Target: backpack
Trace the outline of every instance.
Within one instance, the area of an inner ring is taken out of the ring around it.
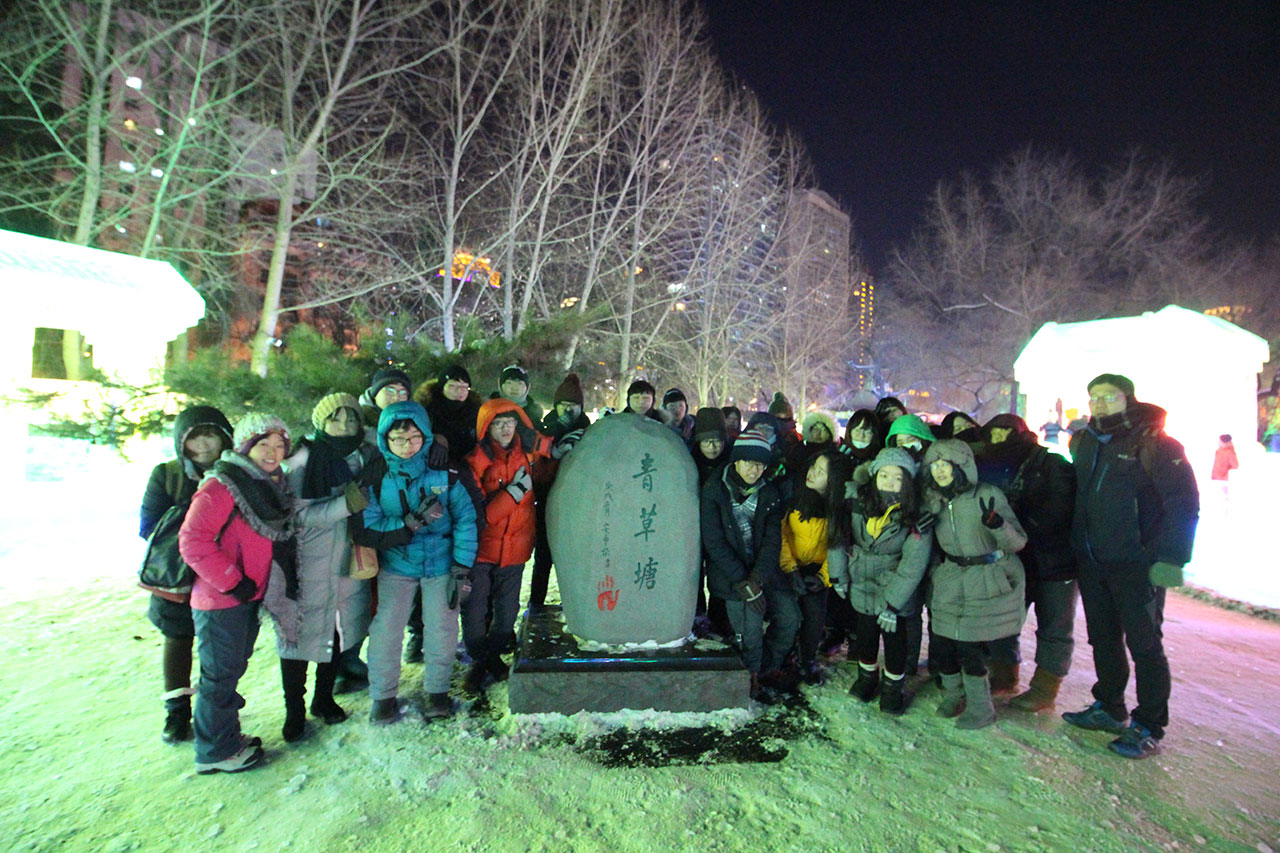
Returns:
[[[147,545],[138,575],[138,586],[159,597],[182,604],[188,604],[195,579],[195,573],[183,560],[179,551],[178,534],[189,508],[189,502],[171,506],[159,519],[148,538]],[[234,508],[217,534],[214,542],[219,542],[237,513]]]

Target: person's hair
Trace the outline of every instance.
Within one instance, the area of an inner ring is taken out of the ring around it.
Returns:
[[[393,431],[411,428],[422,433],[421,427],[411,418],[402,418],[392,422],[387,431],[387,434]]]
[[[731,414],[737,417],[740,424],[742,420],[742,412],[737,406],[727,405],[720,408],[722,413],[727,417]]]
[[[913,524],[918,517],[920,498],[916,484],[908,471],[901,469],[903,476],[903,484],[899,499],[899,509],[901,524]],[[863,515],[868,518],[881,516],[889,507],[876,485],[877,475],[873,474],[858,490],[858,499]]]
[[[950,463],[952,467],[953,478],[951,484],[945,488],[937,484],[930,466],[923,466],[923,481],[925,491],[933,493],[943,497],[948,494],[954,495],[964,492],[974,484],[969,481],[967,476],[960,465],[950,460],[942,460]]]
[[[186,441],[199,436],[208,435],[216,437],[220,440],[223,450],[231,449],[232,445],[231,440],[222,429],[212,424],[201,424],[188,431],[183,440],[184,450]]]
[[[847,419],[844,436],[847,442],[851,431],[864,425],[872,431],[871,445],[878,448],[883,444],[883,430],[880,420],[872,409],[858,409]]]
[[[1219,436],[1220,442],[1229,443],[1233,441],[1232,436],[1229,434],[1223,434]]]
[[[846,485],[852,476],[854,466],[852,460],[838,450],[830,449],[814,455],[805,466],[804,475],[820,458],[827,460],[828,473],[826,489],[820,493],[810,488],[802,482],[797,488],[792,500],[790,509],[798,511],[802,520],[823,517],[828,521],[828,544],[846,544],[850,541],[848,536],[850,507],[845,495]]]

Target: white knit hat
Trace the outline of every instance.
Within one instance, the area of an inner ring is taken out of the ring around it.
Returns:
[[[285,444],[285,457],[290,454],[290,435],[286,424],[277,416],[264,412],[248,412],[235,425],[233,440],[237,451],[246,456],[251,448],[267,434],[274,432],[281,434]]]

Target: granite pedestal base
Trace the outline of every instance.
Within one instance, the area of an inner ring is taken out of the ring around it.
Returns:
[[[657,649],[615,654],[582,651],[566,629],[560,607],[548,607],[538,614],[524,614],[519,634],[520,639],[508,684],[509,709],[516,713],[560,713],[568,715],[581,711],[611,712],[626,709],[645,709],[701,712],[749,706],[750,675],[733,648],[699,650],[690,644],[678,649]]]

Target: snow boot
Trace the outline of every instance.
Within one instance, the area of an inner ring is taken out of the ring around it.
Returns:
[[[1017,692],[1019,680],[1019,664],[1013,663],[992,662],[988,664],[991,694],[996,695],[1009,695]]]
[[[368,671],[367,664],[360,659],[360,646],[358,645],[341,653],[338,659],[338,671],[335,680],[334,694],[339,695],[362,691],[368,688]]]
[[[189,687],[168,691],[163,696],[166,714],[162,735],[163,742],[169,744],[177,744],[191,739],[193,735],[191,723],[192,717],[191,697],[195,691]]]
[[[802,665],[801,669],[803,681],[810,686],[820,686],[824,684],[826,679],[825,671],[815,660]]]
[[[1010,702],[1010,706],[1016,709],[1028,712],[1037,712],[1053,708],[1063,677],[1054,674],[1038,666],[1030,681],[1028,690],[1014,697]]]
[[[196,762],[196,770],[198,774],[205,775],[220,772],[233,773],[248,770],[258,765],[264,757],[264,752],[260,746],[245,745],[240,751],[221,761],[204,763]]]
[[[423,715],[426,720],[450,717],[454,712],[452,701],[447,693],[428,693]]]
[[[860,665],[857,678],[849,690],[850,694],[863,702],[869,702],[875,697],[880,682],[878,669],[866,669]]]
[[[410,631],[408,635],[408,641],[406,645],[403,657],[404,663],[410,664],[423,663],[424,659],[423,650],[423,637],[422,633]]]
[[[397,697],[373,700],[370,715],[370,722],[376,725],[388,725],[396,722],[400,715],[399,706]]]
[[[488,674],[487,668],[484,664],[476,662],[469,667],[465,675],[460,689],[464,695],[471,697],[479,696],[483,691],[485,680]]]
[[[947,718],[956,717],[965,710],[966,702],[961,673],[945,674],[939,674],[944,692],[942,701],[937,705],[936,716]]]
[[[510,672],[508,666],[499,655],[493,655],[487,658],[485,665],[486,670],[494,679],[497,682],[505,681],[509,676]]]
[[[976,676],[965,673],[961,676],[965,698],[965,710],[956,718],[955,726],[960,729],[976,729],[988,726],[995,722],[996,718],[988,674]]]
[[[908,698],[905,691],[905,675],[897,678],[890,678],[887,674],[881,681],[881,690],[879,700],[879,708],[881,712],[896,716],[902,715],[907,707]]]
[[[334,688],[340,664],[336,662],[317,664],[314,693],[310,706],[310,715],[322,719],[326,725],[334,725],[345,721],[348,715],[342,707],[337,704],[333,697]]]
[[[296,742],[304,737],[306,730],[305,686],[307,670],[307,661],[280,658],[280,666],[286,713],[281,736],[288,743]]]

